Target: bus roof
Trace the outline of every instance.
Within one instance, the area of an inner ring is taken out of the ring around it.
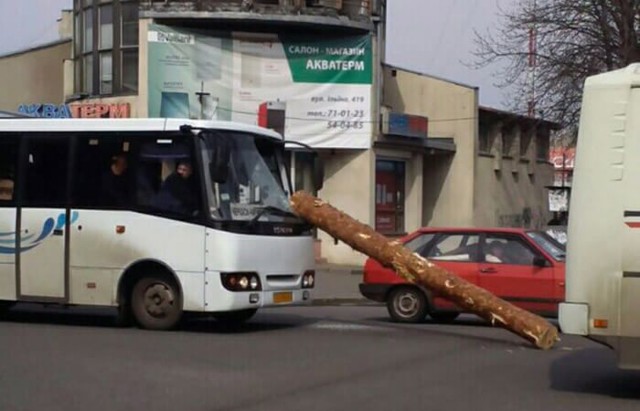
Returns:
[[[283,137],[278,133],[272,130],[242,123],[227,121],[199,120],[168,118],[141,118],[119,119],[57,119],[35,118],[1,118],[0,123],[0,132],[33,132],[42,131],[53,132],[76,131],[178,131],[182,125],[197,127],[244,132],[260,135],[283,141]]]
[[[640,86],[640,63],[633,63],[626,67],[611,71],[606,72],[588,77],[586,80],[586,86],[595,87],[602,87],[621,86],[625,87]]]

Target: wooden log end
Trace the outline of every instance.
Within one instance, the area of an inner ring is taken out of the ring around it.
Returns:
[[[535,342],[535,346],[543,350],[547,350],[552,349],[556,342],[560,341],[559,333],[557,327],[550,326],[537,336],[537,340]]]

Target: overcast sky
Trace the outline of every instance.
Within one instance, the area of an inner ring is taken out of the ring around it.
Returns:
[[[499,108],[503,107],[503,96],[501,91],[493,87],[494,80],[490,76],[492,70],[486,69],[481,71],[470,69],[460,62],[472,60],[470,52],[474,49],[473,38],[474,29],[484,31],[496,23],[496,14],[499,5],[507,8],[518,0],[387,0],[388,6],[387,63],[480,87],[480,104]],[[72,0],[0,0],[0,55],[42,44],[58,39],[57,24],[61,9],[72,9]]]

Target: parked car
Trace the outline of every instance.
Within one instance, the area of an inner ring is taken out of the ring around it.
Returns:
[[[529,311],[545,316],[557,317],[559,303],[565,299],[565,251],[563,246],[543,231],[499,228],[422,228],[408,235],[401,240],[406,247],[452,273],[487,290],[503,299]],[[393,320],[400,322],[421,322],[428,314],[434,320],[440,322],[452,322],[463,311],[453,303],[428,289],[408,282],[399,276],[391,269],[370,258],[365,263],[360,293],[368,299],[386,303],[389,314]]]

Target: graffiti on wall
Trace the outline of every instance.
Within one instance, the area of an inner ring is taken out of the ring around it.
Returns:
[[[534,228],[542,227],[546,222],[542,220],[543,216],[539,213],[535,212],[529,207],[524,207],[520,213],[508,214],[498,214],[497,217],[498,225],[502,227],[511,227]]]

